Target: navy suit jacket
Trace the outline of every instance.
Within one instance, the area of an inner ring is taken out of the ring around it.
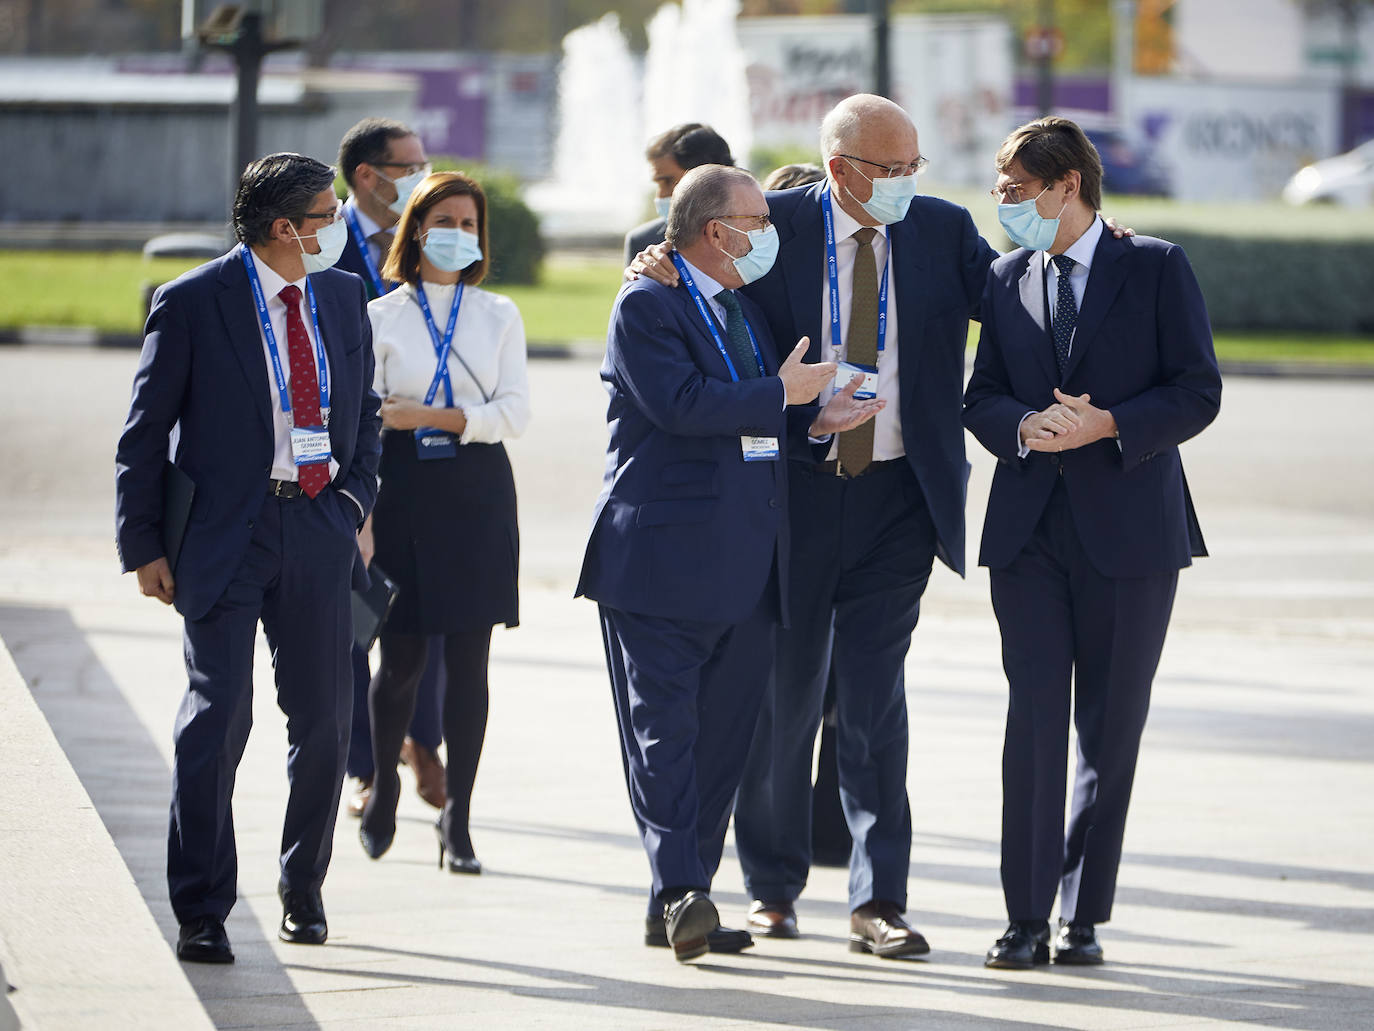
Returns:
[[[270,375],[248,277],[237,248],[158,289],[147,324],[130,411],[116,454],[116,534],[123,569],[130,571],[164,555],[162,536],[162,477],[173,427],[179,427],[172,459],[197,486],[176,572],[175,606],[188,620],[202,617],[223,593],[249,544],[254,520],[266,494],[274,453],[270,392],[276,389]],[[330,374],[331,410],[329,433],[339,471],[326,495],[342,487],[369,513],[376,498],[380,423],[378,398],[372,391],[373,359],[364,288],[354,275],[331,270],[311,275]],[[340,495],[333,500],[356,518],[351,501]]]
[[[1049,331],[1043,262],[1038,253],[1020,249],[993,263],[982,307],[982,336],[966,396],[965,423],[978,440],[998,458],[984,526],[980,563],[996,570],[1013,561],[1033,532],[1056,481],[1062,475],[1084,551],[1096,569],[1108,577],[1138,577],[1176,571],[1206,552],[1187,488],[1177,445],[1202,431],[1218,414],[1222,386],[1203,297],[1182,248],[1143,235],[1119,240],[1105,231],[1096,247],[1061,388],[1070,395],[1090,394],[1093,406],[1111,410],[1119,429],[1119,441],[1107,439],[1063,453],[1032,452],[1018,459],[1018,427],[1025,413],[1048,407],[1061,380]]]
[[[750,616],[761,598],[777,556],[781,598],[787,597],[786,434],[788,419],[814,418],[815,407],[787,408],[772,339],[760,311],[745,297],[740,304],[755,333],[768,376],[732,382],[725,363],[685,287],[668,288],[643,277],[624,288],[613,309],[601,377],[610,395],[607,415],[610,436],[603,490],[597,503],[577,592],[610,607],[663,618],[734,623]],[[744,462],[739,438],[745,435],[776,436],[783,451],[778,461]]]
[[[899,380],[902,444],[932,516],[940,559],[962,576],[965,568],[965,505],[968,471],[960,414],[969,318],[976,316],[989,265],[998,254],[980,237],[966,209],[934,198],[915,197],[906,218],[888,228],[893,265],[889,293],[898,313]],[[825,182],[765,195],[780,238],[780,254],[770,273],[744,290],[762,308],[777,344],[785,353],[805,334],[811,343],[806,362],[826,360],[820,351],[826,258],[821,197]],[[791,448],[794,457],[809,457],[803,429]]]

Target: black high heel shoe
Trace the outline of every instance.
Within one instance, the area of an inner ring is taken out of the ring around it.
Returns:
[[[374,781],[373,790],[361,815],[359,834],[359,839],[366,854],[373,860],[380,859],[392,846],[396,831],[395,811],[397,802],[383,799],[384,788],[382,778],[378,777]],[[390,819],[387,827],[379,826],[383,815],[389,812]]]
[[[458,855],[453,853],[445,841],[443,831],[441,818],[434,826],[439,849],[438,864],[439,869],[443,870],[445,863],[445,854],[448,853],[448,859],[447,866],[450,873],[476,875],[480,875],[482,871],[481,862],[473,855]]]

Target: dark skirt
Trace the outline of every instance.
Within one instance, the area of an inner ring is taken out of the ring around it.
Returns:
[[[430,635],[482,629],[500,623],[512,628],[518,624],[517,572],[519,547],[515,488],[511,468],[503,444],[457,444],[454,458],[419,461],[410,431],[384,431],[380,466],[381,486],[373,517],[376,563],[397,583],[399,594],[384,629],[394,632]]]

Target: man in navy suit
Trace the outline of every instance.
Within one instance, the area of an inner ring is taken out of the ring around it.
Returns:
[[[336,267],[362,277],[371,301],[396,287],[381,275],[397,224],[412,191],[431,169],[420,137],[408,125],[391,119],[368,117],[351,127],[341,140],[337,165],[350,193],[341,210],[348,228],[348,238]],[[445,805],[445,770],[437,752],[443,736],[440,728],[442,645],[438,637],[432,638],[426,669],[418,690],[416,709],[400,757],[415,772],[419,797],[437,809]],[[360,817],[370,795],[375,773],[371,745],[368,692],[371,675],[367,653],[357,644],[352,651],[354,698],[347,773],[352,780],[347,807],[350,816]],[[364,567],[372,561],[373,545],[370,523],[358,537]]]
[[[168,866],[170,901],[180,926],[177,953],[185,961],[226,963],[234,959],[223,924],[236,898],[237,861],[231,805],[235,774],[251,725],[252,663],[257,623],[261,621],[273,654],[278,703],[287,716],[289,791],[278,880],[284,915],[278,935],[287,942],[319,944],[328,936],[320,889],[328,867],[345,760],[349,711],[350,585],[357,551],[355,534],[376,499],[380,424],[365,292],[357,277],[330,269],[344,243],[330,167],[300,154],[275,154],[251,163],[241,177],[232,214],[239,247],[159,289],[149,315],[129,416],[116,452],[117,538],[123,569],[136,572],[141,592],[175,606],[184,618],[184,650],[189,683],[175,726]],[[175,570],[168,562],[164,540],[164,471],[171,443],[171,461],[194,483],[195,491]]]
[[[902,108],[880,97],[861,95],[844,100],[825,118],[820,136],[826,181],[767,196],[782,245],[773,273],[747,289],[778,339],[811,338],[809,358],[842,360],[871,371],[873,391],[887,406],[867,427],[811,448],[798,438],[790,451],[791,627],[779,633],[774,683],[764,705],[739,794],[734,831],[751,905],[750,930],[782,938],[798,935],[794,903],[806,884],[810,865],[810,773],[829,666],[835,679],[837,761],[842,802],[853,841],[849,881],[850,949],[891,957],[925,953],[927,940],[904,920],[911,833],[906,787],[908,732],[903,665],[935,556],[962,576],[967,465],[959,416],[968,321],[975,310],[994,251],[979,235],[965,209],[934,198],[915,196],[915,177],[924,164],[915,127]]]
[[[602,378],[608,390],[610,438],[604,488],[596,509],[577,593],[598,601],[631,802],[653,875],[648,932],[661,935],[679,960],[750,945],[748,934],[723,929],[707,892],[719,862],[734,797],[772,657],[773,626],[786,618],[788,563],[786,528],[787,437],[830,432],[869,420],[883,403],[854,401],[857,378],[819,412],[811,403],[836,372],[833,364],[802,365],[805,339],[779,364],[767,323],[737,288],[768,272],[776,240],[762,192],[748,172],[711,164],[689,171],[676,190],[666,233],[682,283],[673,289],[644,278],[623,290],[612,314]]]
[[[1003,761],[1002,882],[1011,925],[987,953],[986,966],[1022,970],[1050,961],[1049,915],[1058,892],[1061,923],[1054,950],[1055,962],[1086,965],[1103,962],[1094,926],[1110,918],[1137,753],[1181,567],[1205,553],[1177,447],[1209,425],[1219,410],[1221,387],[1204,301],[1184,252],[1165,241],[1143,237],[1115,240],[1098,217],[1102,171],[1099,155],[1077,125],[1063,118],[1043,118],[1009,135],[997,154],[999,217],[1019,249],[993,263],[982,305],[982,336],[965,400],[964,423],[997,460],[984,527],[979,564],[988,566],[1010,692]],[[1077,771],[1066,834],[1064,820],[1070,703],[1077,734]]]

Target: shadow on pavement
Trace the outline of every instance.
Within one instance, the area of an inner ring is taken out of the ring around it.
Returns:
[[[165,862],[171,776],[162,754],[65,609],[0,606],[0,632],[42,712],[105,825],[171,949],[175,945],[176,925],[166,893]],[[248,994],[269,997],[281,1024],[306,1029],[318,1027],[286,968],[276,958],[273,945],[266,939],[247,899],[241,896],[227,926],[238,959],[233,967],[182,966],[212,1021],[221,1026],[228,1017],[224,1006]],[[42,813],[33,813],[35,822],[45,819]],[[169,715],[176,695],[168,698]]]

